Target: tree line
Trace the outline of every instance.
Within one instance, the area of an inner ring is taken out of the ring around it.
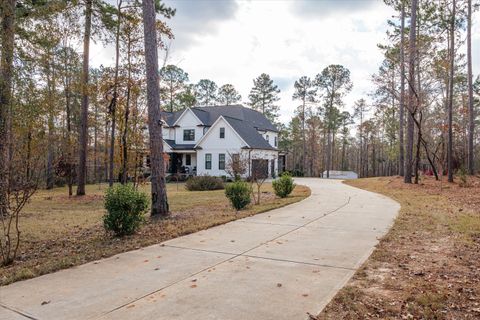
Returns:
[[[345,106],[344,97],[351,87],[347,71],[342,76],[333,74],[321,81],[322,75],[329,75],[328,68],[342,70],[341,66],[330,66],[314,78],[302,77],[296,82],[293,99],[300,102],[292,121],[283,128],[282,148],[289,150],[290,169],[298,175],[319,176],[330,170],[354,170],[362,176],[402,175],[406,183],[419,182],[421,172],[440,178],[445,175],[451,183],[456,172],[473,175],[478,171],[480,151],[478,147],[479,135],[477,130],[480,87],[480,78],[472,72],[472,16],[480,4],[471,0],[441,0],[437,1],[415,0],[385,0],[386,5],[391,6],[397,14],[388,21],[387,42],[377,45],[385,57],[378,71],[371,77],[372,89],[366,97],[358,100],[353,106]],[[345,79],[344,83],[334,84],[333,80]]]

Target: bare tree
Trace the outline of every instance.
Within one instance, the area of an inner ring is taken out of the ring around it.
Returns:
[[[400,99],[399,122],[399,175],[402,176],[404,175],[405,163],[405,158],[404,135],[404,131],[405,117],[404,113],[405,95],[405,35],[405,4],[402,0],[401,17],[401,26],[400,33],[401,31],[400,52]]]
[[[78,181],[77,192],[76,191],[77,196],[85,195],[85,189],[87,170],[86,162],[87,158],[88,127],[88,118],[89,96],[88,92],[89,74],[89,53],[92,17],[92,0],[86,0],[85,5],[85,27],[83,45],[83,67],[81,84],[82,82],[82,98],[81,107],[79,145]]]
[[[0,82],[0,216],[5,216],[7,212],[6,206],[7,198],[8,170],[8,148],[9,144],[8,125],[8,119],[9,109],[11,102],[11,94],[13,71],[14,38],[15,16],[15,10],[16,0],[3,0],[0,5],[1,21],[1,45]]]
[[[408,107],[407,128],[407,144],[404,183],[412,183],[413,150],[414,140],[414,114],[415,106],[414,108],[415,94],[415,72],[416,46],[416,26],[417,14],[418,0],[412,0],[411,9],[411,19],[409,39],[409,77],[408,82],[409,88]]]
[[[473,175],[475,170],[474,166],[474,146],[475,116],[473,92],[472,52],[472,45],[471,41],[472,33],[472,0],[468,0],[467,28],[467,60],[468,94],[469,123],[468,140],[468,174]]]
[[[143,0],[143,13],[144,33],[147,92],[148,122],[150,149],[151,175],[151,196],[152,200],[151,211],[151,216],[164,216],[168,215],[169,209],[166,190],[165,177],[165,167],[163,157],[162,123],[161,119],[160,104],[159,76],[158,69],[158,56],[155,11],[154,0]]]
[[[449,78],[449,89],[448,112],[448,139],[447,160],[448,182],[453,182],[453,106],[454,72],[455,48],[455,27],[456,5],[456,0],[453,0],[452,5],[452,9],[450,25],[450,53],[449,57],[450,61]]]
[[[268,160],[252,158],[251,161],[250,179],[251,185],[252,195],[254,199],[255,204],[259,205],[261,200],[261,188],[265,181],[268,177]],[[255,195],[254,188],[254,183],[256,188],[256,193]]]

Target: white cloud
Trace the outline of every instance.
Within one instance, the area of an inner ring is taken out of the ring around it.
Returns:
[[[192,81],[195,82],[202,78],[212,79],[220,85],[224,83],[231,83],[237,87],[246,102],[254,78],[264,72],[270,74],[282,90],[280,103],[281,109],[281,121],[289,122],[297,103],[292,101],[293,87],[294,81],[304,75],[313,77],[329,64],[342,64],[350,69],[354,83],[354,90],[347,100],[350,105],[368,90],[370,85],[370,75],[375,72],[381,62],[382,57],[376,45],[384,40],[385,35],[386,21],[390,14],[390,9],[382,4],[375,6],[370,5],[370,10],[367,19],[363,10],[347,12],[343,10],[338,14],[320,15],[316,17],[310,14],[306,15],[295,13],[291,6],[293,2],[283,1],[253,1],[239,3],[234,16],[230,19],[218,22],[216,28],[210,33],[202,33],[201,40],[184,50],[170,52],[170,63],[177,64],[188,72]],[[176,39],[181,38],[183,34],[176,34]],[[171,4],[175,7],[175,1],[171,0]]]
[[[204,78],[211,79],[219,85],[231,83],[240,91],[243,101],[247,100],[254,78],[264,72],[270,75],[281,89],[281,121],[289,122],[297,103],[291,100],[294,81],[304,75],[313,77],[329,64],[341,64],[350,69],[355,88],[346,99],[347,108],[350,109],[354,101],[365,96],[372,88],[371,75],[377,71],[383,58],[377,44],[386,42],[387,21],[394,12],[381,1],[363,0],[322,1],[322,5],[316,5],[314,1],[307,1],[302,5],[297,2],[285,1],[216,1],[166,0],[168,5],[178,8],[176,16],[169,23],[172,27],[176,37],[169,55],[169,63],[175,64],[184,69],[189,75],[192,83]],[[480,29],[480,15],[476,14],[474,31],[474,57],[479,57]],[[102,51],[95,45],[92,52],[102,58],[97,61],[114,61],[109,51]],[[476,74],[480,72],[480,62],[477,58],[473,67]],[[355,7],[346,6],[354,2]]]

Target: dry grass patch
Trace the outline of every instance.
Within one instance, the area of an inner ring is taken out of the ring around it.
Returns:
[[[361,179],[347,182],[350,185],[389,196],[401,204],[401,210],[392,229],[381,241],[369,259],[342,290],[337,295],[318,317],[320,319],[480,319],[480,178],[469,178],[469,188],[463,188],[456,184],[437,182],[430,178],[423,178],[421,185],[405,185],[399,177]]]
[[[0,285],[5,285],[12,282],[41,275],[127,251],[162,242],[169,239],[249,216],[300,201],[310,195],[310,188],[298,185],[289,197],[281,199],[275,197],[271,184],[265,183],[262,189],[262,201],[260,205],[251,206],[237,213],[231,208],[223,190],[211,191],[186,191],[183,184],[167,184],[171,214],[170,218],[159,220],[148,220],[135,235],[119,238],[113,238],[105,233],[102,219],[105,212],[103,205],[103,195],[107,185],[87,185],[87,197],[67,197],[67,188],[58,188],[51,190],[42,190],[35,194],[21,215],[20,222],[22,237],[18,260],[12,266],[0,268]],[[149,186],[143,186],[142,191],[149,193]]]

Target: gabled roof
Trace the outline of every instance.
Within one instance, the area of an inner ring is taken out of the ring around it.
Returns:
[[[247,143],[249,147],[255,149],[276,150],[276,148],[272,147],[257,131],[255,128],[250,125],[250,123],[226,116],[222,116],[243,139]]]
[[[240,105],[232,105],[230,106],[215,106],[195,107],[191,109],[200,121],[206,126],[210,126],[221,116],[228,117],[247,123],[251,127],[263,131],[271,131],[278,132],[278,130],[262,113]],[[161,112],[164,119],[169,126],[173,126],[184,112],[184,110],[174,112]]]
[[[230,106],[216,106],[196,107],[175,112],[163,112],[162,117],[169,126],[174,126],[186,111],[191,110],[204,126],[211,127],[221,117],[227,122],[247,144],[249,148],[271,150],[277,150],[266,141],[258,131],[269,131],[278,132],[277,128],[260,112],[238,105]],[[174,145],[174,142],[169,142],[165,139],[172,149],[177,150],[186,145]],[[200,144],[201,139],[197,144]]]

